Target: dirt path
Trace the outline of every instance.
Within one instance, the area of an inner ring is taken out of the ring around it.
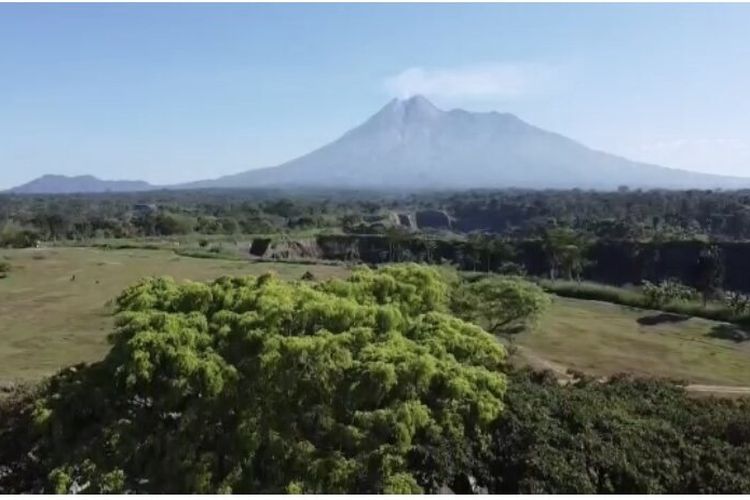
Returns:
[[[570,382],[572,378],[566,366],[546,359],[531,351],[521,346],[516,346],[517,352],[531,368],[538,370],[549,370],[557,375],[560,383],[563,384]],[[696,384],[689,384],[684,387],[689,392],[709,395],[732,396],[750,396],[750,386],[730,386],[718,385]]]
[[[686,390],[691,392],[713,394],[743,396],[750,396],[750,387],[744,386],[727,386],[713,385],[691,384],[686,386]]]

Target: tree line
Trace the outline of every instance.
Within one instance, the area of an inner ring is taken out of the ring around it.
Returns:
[[[36,240],[50,240],[160,236],[187,234],[265,234],[314,229],[324,229],[361,234],[381,234],[400,226],[397,214],[428,210],[442,211],[453,220],[448,231],[462,234],[487,233],[518,239],[538,236],[551,229],[568,229],[587,238],[626,241],[667,241],[700,239],[743,240],[750,238],[750,191],[632,191],[624,188],[618,192],[501,190],[411,194],[346,191],[286,191],[278,190],[166,191],[80,195],[0,195],[0,246],[29,246]],[[419,228],[430,233],[430,228]]]

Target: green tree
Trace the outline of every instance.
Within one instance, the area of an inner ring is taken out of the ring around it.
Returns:
[[[402,255],[403,247],[408,240],[408,231],[398,226],[393,226],[385,228],[385,236],[388,243],[388,260],[391,262],[400,262]]]
[[[425,261],[429,264],[433,263],[434,259],[434,254],[437,247],[437,244],[435,240],[424,237],[426,238],[420,240],[423,248]]]
[[[720,250],[715,245],[707,248],[701,251],[695,266],[696,278],[696,287],[701,295],[703,306],[705,307],[709,299],[715,297],[721,289],[724,279],[724,268],[723,259]]]
[[[193,218],[176,214],[160,213],[155,216],[154,225],[155,232],[160,235],[166,235],[187,234],[193,231],[195,221]]]
[[[584,262],[584,254],[586,247],[585,241],[574,230],[559,228],[545,230],[542,243],[548,266],[550,279],[554,280],[558,277],[558,273],[561,272],[565,274],[566,279],[571,280],[575,277],[579,278],[583,268]]]
[[[503,277],[482,279],[462,286],[456,290],[453,300],[453,308],[460,317],[486,327],[487,331],[494,334],[512,333],[524,328],[537,319],[547,308],[550,304],[550,300],[547,294],[537,285],[517,277]]]
[[[222,278],[211,284],[190,283],[179,285],[167,278],[147,279],[123,292],[117,300],[118,316],[111,351],[101,363],[62,372],[51,380],[37,401],[33,413],[35,439],[29,444],[41,461],[37,466],[46,478],[40,486],[47,492],[364,492],[411,493],[436,490],[439,485],[470,469],[474,452],[452,456],[429,476],[419,473],[422,459],[434,450],[468,450],[467,442],[481,449],[488,440],[488,428],[503,410],[505,350],[487,331],[449,315],[449,285],[435,269],[411,264],[387,267],[377,271],[360,267],[347,280],[287,283],[270,274],[254,278]]]

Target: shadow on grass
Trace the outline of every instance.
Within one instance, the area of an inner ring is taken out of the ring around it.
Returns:
[[[641,317],[636,320],[640,325],[647,326],[652,326],[664,323],[675,323],[685,321],[689,319],[689,316],[682,315],[678,314],[668,313],[658,313],[660,314],[649,315]]]
[[[708,334],[708,336],[719,339],[733,341],[738,343],[750,341],[750,331],[745,330],[733,325],[727,324],[721,324],[712,328],[712,329]]]

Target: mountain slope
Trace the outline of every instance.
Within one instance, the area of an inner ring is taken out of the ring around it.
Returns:
[[[61,194],[84,193],[121,192],[143,191],[155,188],[144,181],[115,181],[101,180],[95,177],[88,175],[81,176],[45,175],[20,186],[11,189],[10,192],[21,194]]]
[[[213,180],[189,184],[180,187],[258,187],[279,186],[428,189],[503,187],[544,188],[581,188],[612,189],[622,185],[637,187],[687,188],[750,187],[750,180],[689,172],[636,162],[588,148],[566,137],[537,128],[510,114],[469,112],[461,110],[442,111],[423,97],[417,96],[406,100],[393,100],[372,117],[337,140],[310,153],[276,167],[253,170]]]

